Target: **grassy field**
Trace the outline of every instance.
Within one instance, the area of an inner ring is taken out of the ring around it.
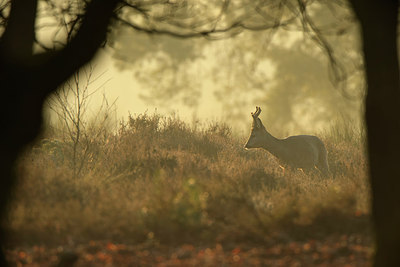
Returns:
[[[190,247],[190,258],[195,258],[208,247],[216,258],[222,250],[228,258],[224,263],[228,266],[238,251],[244,253],[241,259],[251,259],[255,248],[282,246],[280,252],[284,258],[286,248],[299,248],[297,255],[306,255],[302,252],[320,242],[320,249],[326,243],[348,249],[352,246],[362,246],[363,255],[361,260],[349,252],[344,253],[355,266],[363,266],[372,252],[369,211],[369,185],[366,171],[367,165],[362,139],[358,133],[340,126],[320,136],[327,148],[332,177],[321,177],[318,172],[306,174],[299,170],[282,170],[274,157],[263,150],[243,150],[246,137],[234,135],[229,127],[221,123],[214,123],[206,126],[186,124],[177,118],[142,114],[120,124],[116,132],[104,130],[99,134],[93,134],[88,130],[77,144],[55,131],[41,140],[21,158],[18,168],[20,183],[5,226],[9,234],[9,260],[17,262],[27,255],[34,255],[41,249],[49,254],[56,253],[58,248],[66,247],[86,252],[87,248],[99,243],[104,249],[128,247],[134,252],[136,246],[144,246],[139,251],[159,251],[164,259],[169,260],[186,246]],[[152,265],[159,264],[155,255],[147,264]],[[253,260],[248,262],[243,265],[252,265]],[[36,261],[30,256],[30,264]],[[101,266],[101,259],[96,258]]]

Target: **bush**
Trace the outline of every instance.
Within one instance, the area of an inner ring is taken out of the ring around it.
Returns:
[[[11,231],[13,239],[33,243],[61,243],[66,241],[81,242],[92,240],[113,240],[117,242],[195,242],[262,241],[276,236],[294,238],[319,237],[337,233],[369,233],[369,186],[366,173],[366,161],[361,140],[356,146],[354,137],[339,143],[336,136],[327,135],[323,137],[329,153],[329,161],[334,177],[322,179],[318,173],[305,174],[299,170],[282,170],[273,156],[262,150],[243,151],[243,138],[234,137],[229,127],[218,122],[205,127],[197,125],[190,126],[177,118],[143,114],[135,117],[131,116],[114,134],[108,134],[106,140],[92,140],[93,161],[78,179],[73,179],[69,154],[63,152],[66,145],[50,136],[21,158],[19,169],[21,179],[6,227]]]

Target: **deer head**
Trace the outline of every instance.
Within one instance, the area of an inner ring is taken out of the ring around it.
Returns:
[[[256,111],[251,113],[251,115],[253,119],[251,131],[250,136],[247,142],[244,147],[245,148],[247,149],[252,148],[257,148],[261,147],[266,130],[261,121],[258,117],[259,116],[261,112],[261,108],[260,107],[256,107]]]

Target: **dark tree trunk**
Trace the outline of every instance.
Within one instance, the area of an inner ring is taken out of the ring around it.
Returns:
[[[47,96],[56,89],[81,67],[91,60],[105,39],[109,22],[118,0],[94,0],[88,5],[81,25],[75,36],[66,47],[58,51],[52,51],[34,55],[32,49],[35,38],[35,24],[37,4],[37,0],[13,0],[8,22],[5,30],[0,40],[0,87],[1,91],[0,120],[1,129],[0,148],[0,223],[2,223],[6,215],[7,207],[16,182],[15,171],[15,164],[21,151],[36,138],[40,131],[42,120],[42,107]],[[0,248],[0,266],[7,266],[2,248]],[[0,245],[4,244],[4,231],[0,228]]]
[[[397,45],[398,1],[394,0],[377,1],[373,0],[351,0],[355,12],[361,24],[362,41],[368,90],[366,100],[366,119],[370,168],[370,178],[372,189],[372,215],[376,239],[376,245],[375,266],[400,266],[400,163],[400,96],[399,67]]]

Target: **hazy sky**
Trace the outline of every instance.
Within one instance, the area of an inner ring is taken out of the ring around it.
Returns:
[[[91,103],[93,110],[101,103],[103,92],[110,103],[116,99],[117,114],[119,118],[126,118],[130,112],[131,115],[147,112],[151,114],[155,112],[168,115],[174,113],[186,121],[192,121],[194,117],[203,120],[222,120],[222,115],[221,110],[213,94],[212,90],[206,90],[202,92],[200,104],[195,110],[178,102],[174,105],[167,108],[153,105],[147,103],[139,97],[140,90],[140,85],[135,80],[132,70],[129,69],[121,71],[116,68],[114,59],[111,56],[112,50],[109,48],[100,50],[95,60],[91,63],[94,68],[93,78],[100,77],[91,86],[91,90],[94,90],[100,86],[100,90],[92,97]]]
[[[97,58],[91,63],[94,67],[94,73],[93,77],[101,76],[96,82],[92,84],[92,91],[101,85],[101,89],[94,96],[91,103],[94,111],[101,102],[104,92],[109,102],[116,100],[117,115],[119,119],[127,117],[129,113],[133,115],[147,112],[151,114],[155,112],[165,115],[169,115],[173,113],[185,121],[191,122],[195,119],[205,123],[215,121],[220,121],[229,115],[229,111],[223,110],[214,96],[214,88],[210,80],[204,80],[203,89],[199,105],[194,108],[189,107],[177,101],[173,106],[163,107],[152,105],[146,102],[140,98],[139,94],[144,92],[140,88],[140,84],[136,82],[135,78],[131,69],[121,71],[116,68],[114,59],[111,58],[112,52],[111,48],[100,49]],[[242,126],[238,131],[243,131],[246,126],[251,124],[250,112],[256,108],[251,105],[245,110],[249,115],[249,122]]]
[[[133,66],[128,67],[121,71],[115,67],[115,60],[111,58],[113,52],[112,48],[107,47],[99,50],[97,57],[90,63],[94,68],[93,78],[100,77],[91,85],[90,90],[94,90],[100,87],[100,90],[91,98],[90,103],[91,114],[96,116],[96,109],[102,102],[103,92],[110,103],[116,100],[116,109],[118,119],[127,118],[128,114],[136,115],[146,112],[150,114],[156,112],[160,114],[166,115],[174,113],[187,122],[192,122],[194,118],[204,121],[213,121],[222,119],[221,109],[214,96],[213,97],[212,85],[208,86],[209,81],[201,81],[204,88],[202,92],[200,104],[194,109],[184,105],[179,102],[173,105],[166,107],[155,106],[147,103],[138,96],[145,90],[140,90],[140,85],[135,79],[133,70]],[[40,41],[51,46],[57,28],[47,27],[39,27],[40,29],[37,34]],[[52,20],[46,17],[38,19],[38,24],[51,24]],[[61,33],[56,36],[62,39],[64,35]],[[84,84],[84,79],[81,74],[80,78]],[[35,47],[39,52],[41,48]]]
[[[90,86],[90,91],[100,88],[91,98],[89,115],[96,116],[98,107],[102,102],[104,93],[109,103],[115,102],[116,114],[119,121],[130,114],[135,115],[146,113],[151,114],[156,113],[164,115],[174,114],[188,123],[198,119],[204,123],[215,121],[224,121],[231,125],[235,132],[248,132],[251,124],[250,112],[254,111],[256,105],[261,106],[264,111],[260,117],[273,133],[283,130],[284,134],[313,133],[329,126],[337,117],[341,117],[344,111],[354,112],[356,119],[359,112],[356,105],[348,104],[337,89],[333,88],[329,81],[327,64],[319,57],[320,49],[310,45],[301,33],[283,31],[283,34],[276,33],[270,44],[269,32],[242,34],[232,38],[199,45],[193,42],[183,44],[181,39],[175,40],[140,34],[131,30],[116,31],[114,48],[107,47],[100,49],[97,57],[91,64],[94,70],[93,77],[96,81]],[[44,29],[39,36],[43,41],[51,43],[52,39],[46,37],[55,35],[52,31]],[[152,105],[140,96],[150,97],[158,94],[158,89],[163,90]],[[182,101],[182,92],[191,96],[196,101]],[[178,82],[169,84],[171,73]],[[146,64],[159,64],[157,68],[149,68]],[[164,64],[173,58],[178,61],[171,64]],[[150,80],[150,83],[143,82],[143,77]],[[270,52],[270,46],[275,49]],[[197,106],[187,106],[193,103]],[[85,82],[81,74],[82,83]],[[295,42],[297,47],[292,47]]]

